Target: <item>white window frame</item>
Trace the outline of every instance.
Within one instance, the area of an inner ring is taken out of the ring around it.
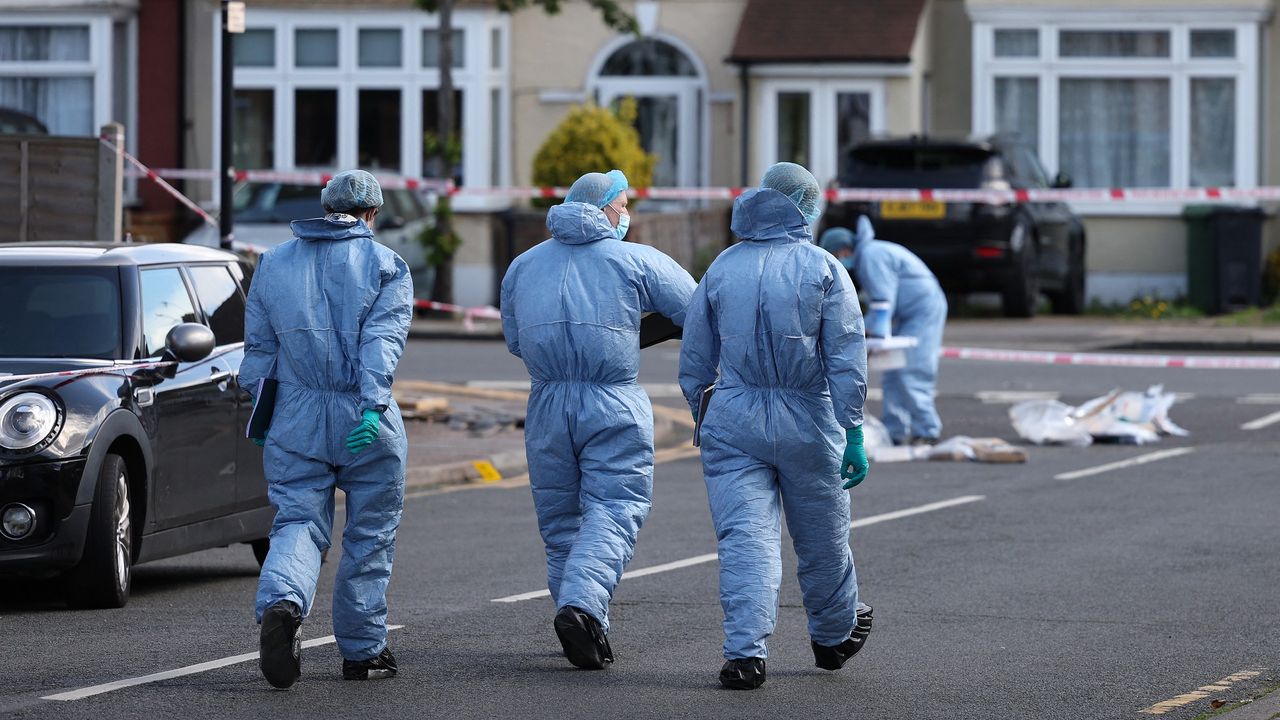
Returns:
[[[41,15],[9,14],[0,19],[0,26],[10,27],[27,26],[87,26],[89,31],[89,46],[88,59],[84,61],[16,61],[0,62],[0,77],[92,77],[94,114],[91,136],[96,136],[102,126],[112,121],[114,102],[113,70],[114,62],[112,47],[114,18],[107,14],[71,15]]]
[[[1170,187],[1186,188],[1190,181],[1190,104],[1191,80],[1203,78],[1232,78],[1236,87],[1235,188],[1257,187],[1261,153],[1258,117],[1259,110],[1260,14],[1234,12],[1191,13],[1153,11],[1145,13],[993,11],[975,13],[973,31],[973,127],[976,135],[988,135],[995,131],[995,82],[998,77],[1037,78],[1039,89],[1039,157],[1050,175],[1060,170],[1058,139],[1059,111],[1059,81],[1065,78],[1156,78],[1170,81]],[[1064,30],[1161,31],[1170,33],[1170,56],[1165,58],[1059,58],[1059,32]],[[1190,58],[1190,31],[1203,29],[1235,31],[1236,53],[1234,58]],[[1035,58],[995,58],[994,37],[997,30],[1038,29],[1041,55]],[[1092,215],[1176,215],[1182,210],[1174,205],[1152,203],[1074,203],[1075,210]]]
[[[439,69],[421,67],[422,30],[438,28],[438,16],[418,11],[300,11],[250,9],[247,29],[275,29],[275,66],[271,68],[235,68],[236,89],[271,89],[274,94],[275,170],[296,171],[294,155],[295,90],[306,89],[333,89],[338,91],[337,150],[338,169],[356,167],[358,152],[358,93],[364,89],[393,89],[401,91],[401,148],[400,175],[416,178],[422,174],[422,91],[439,88]],[[454,88],[462,91],[463,174],[465,187],[480,188],[509,184],[511,135],[510,122],[509,19],[501,13],[483,10],[460,10],[454,13],[454,29],[466,32],[465,66],[453,69]],[[360,68],[358,62],[359,29],[401,29],[403,64],[400,68]],[[332,29],[338,31],[338,68],[295,68],[295,31],[299,29]],[[465,195],[455,198],[454,208],[462,212],[500,209],[511,205],[505,198]],[[211,168],[216,172],[220,145],[220,113],[215,115]],[[491,45],[494,28],[499,29],[501,68],[491,68]],[[490,147],[491,112],[500,113],[500,147]],[[214,66],[221,62],[220,25],[213,24]],[[499,178],[491,178],[491,152],[499,152]],[[499,108],[491,108],[491,92],[499,89]],[[221,106],[220,88],[215,86],[213,108]],[[218,203],[218,187],[213,187],[213,203]]]
[[[805,79],[766,79],[758,85],[762,98],[763,108],[755,155],[761,162],[751,177],[759,177],[765,169],[779,160],[777,151],[778,115],[778,97],[780,93],[807,93],[810,98],[810,148],[809,169],[822,186],[826,187],[837,180],[839,161],[838,154],[837,95],[845,93],[864,93],[870,96],[869,130],[872,137],[885,133],[886,88],[883,78]]]

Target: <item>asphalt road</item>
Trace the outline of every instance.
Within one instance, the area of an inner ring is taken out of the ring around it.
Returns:
[[[488,487],[415,496],[407,502],[390,596],[393,643],[403,671],[395,680],[345,684],[340,678],[340,659],[331,643],[306,651],[303,681],[289,693],[271,691],[251,660],[64,702],[43,697],[254,652],[257,643],[251,608],[257,567],[247,546],[217,550],[137,567],[133,600],[121,611],[76,612],[61,608],[47,586],[7,587],[0,596],[0,715],[22,717],[304,717],[597,718],[602,717],[1133,718],[1143,709],[1244,671],[1254,671],[1164,714],[1186,719],[1208,710],[1211,699],[1238,699],[1280,683],[1280,522],[1280,423],[1247,432],[1239,426],[1280,410],[1259,394],[1280,393],[1273,373],[1121,370],[948,362],[943,367],[940,408],[949,433],[1009,436],[1007,391],[1055,392],[1071,403],[1120,387],[1139,388],[1156,383],[1193,395],[1174,407],[1172,417],[1194,435],[1148,447],[1034,448],[1028,465],[925,463],[873,466],[870,479],[852,493],[857,528],[851,533],[863,599],[876,607],[876,625],[866,650],[838,674],[813,669],[792,558],[786,557],[779,626],[771,644],[768,684],[752,694],[719,690],[721,633],[715,561],[623,580],[613,604],[615,665],[600,674],[575,671],[558,655],[549,600],[492,601],[544,588],[544,566],[527,486]],[[654,509],[643,531],[632,571],[715,552],[698,460],[685,458],[657,467]],[[522,378],[521,366],[494,343],[413,343],[401,375],[445,381],[508,382]],[[642,381],[658,387],[674,382],[674,348],[660,347],[645,352]],[[331,556],[305,635],[316,639],[330,634],[328,600],[335,564]],[[1146,456],[1155,460],[1067,480],[1055,476]]]

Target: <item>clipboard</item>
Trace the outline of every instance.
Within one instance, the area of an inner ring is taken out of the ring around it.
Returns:
[[[703,422],[706,416],[710,401],[715,391],[715,385],[710,385],[703,391],[699,405],[698,417],[695,424],[693,439],[693,447],[700,447],[700,433]]]
[[[246,438],[253,440],[265,440],[272,419],[278,386],[278,381],[271,378],[261,378],[255,396],[255,402],[246,429]]]
[[[641,349],[672,339],[678,339],[682,337],[682,328],[674,323],[671,319],[657,313],[651,313],[642,317],[640,324],[640,340],[639,345]]]

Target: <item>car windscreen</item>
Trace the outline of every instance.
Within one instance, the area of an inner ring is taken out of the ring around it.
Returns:
[[[26,267],[0,266],[0,357],[119,359],[122,331],[119,271],[114,267]]]
[[[982,185],[985,166],[993,155],[989,150],[971,146],[864,146],[853,149],[845,174],[840,179],[841,186],[852,188],[910,188],[955,189],[978,188]]]
[[[320,217],[324,215],[320,200],[321,188],[316,186],[295,185],[268,183],[247,183],[238,189],[235,196],[235,221],[246,223],[286,223],[296,220]]]

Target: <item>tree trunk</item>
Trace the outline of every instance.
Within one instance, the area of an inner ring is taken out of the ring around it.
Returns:
[[[438,163],[446,179],[452,179],[453,171],[449,149],[455,141],[454,134],[455,116],[454,87],[452,74],[453,39],[452,12],[456,0],[439,0],[439,82],[437,108]],[[436,269],[432,298],[438,302],[453,303],[452,256],[441,262]],[[448,238],[454,233],[450,208],[446,207],[444,212],[436,214],[438,236]],[[442,194],[437,202],[448,204],[452,201],[447,194]]]

